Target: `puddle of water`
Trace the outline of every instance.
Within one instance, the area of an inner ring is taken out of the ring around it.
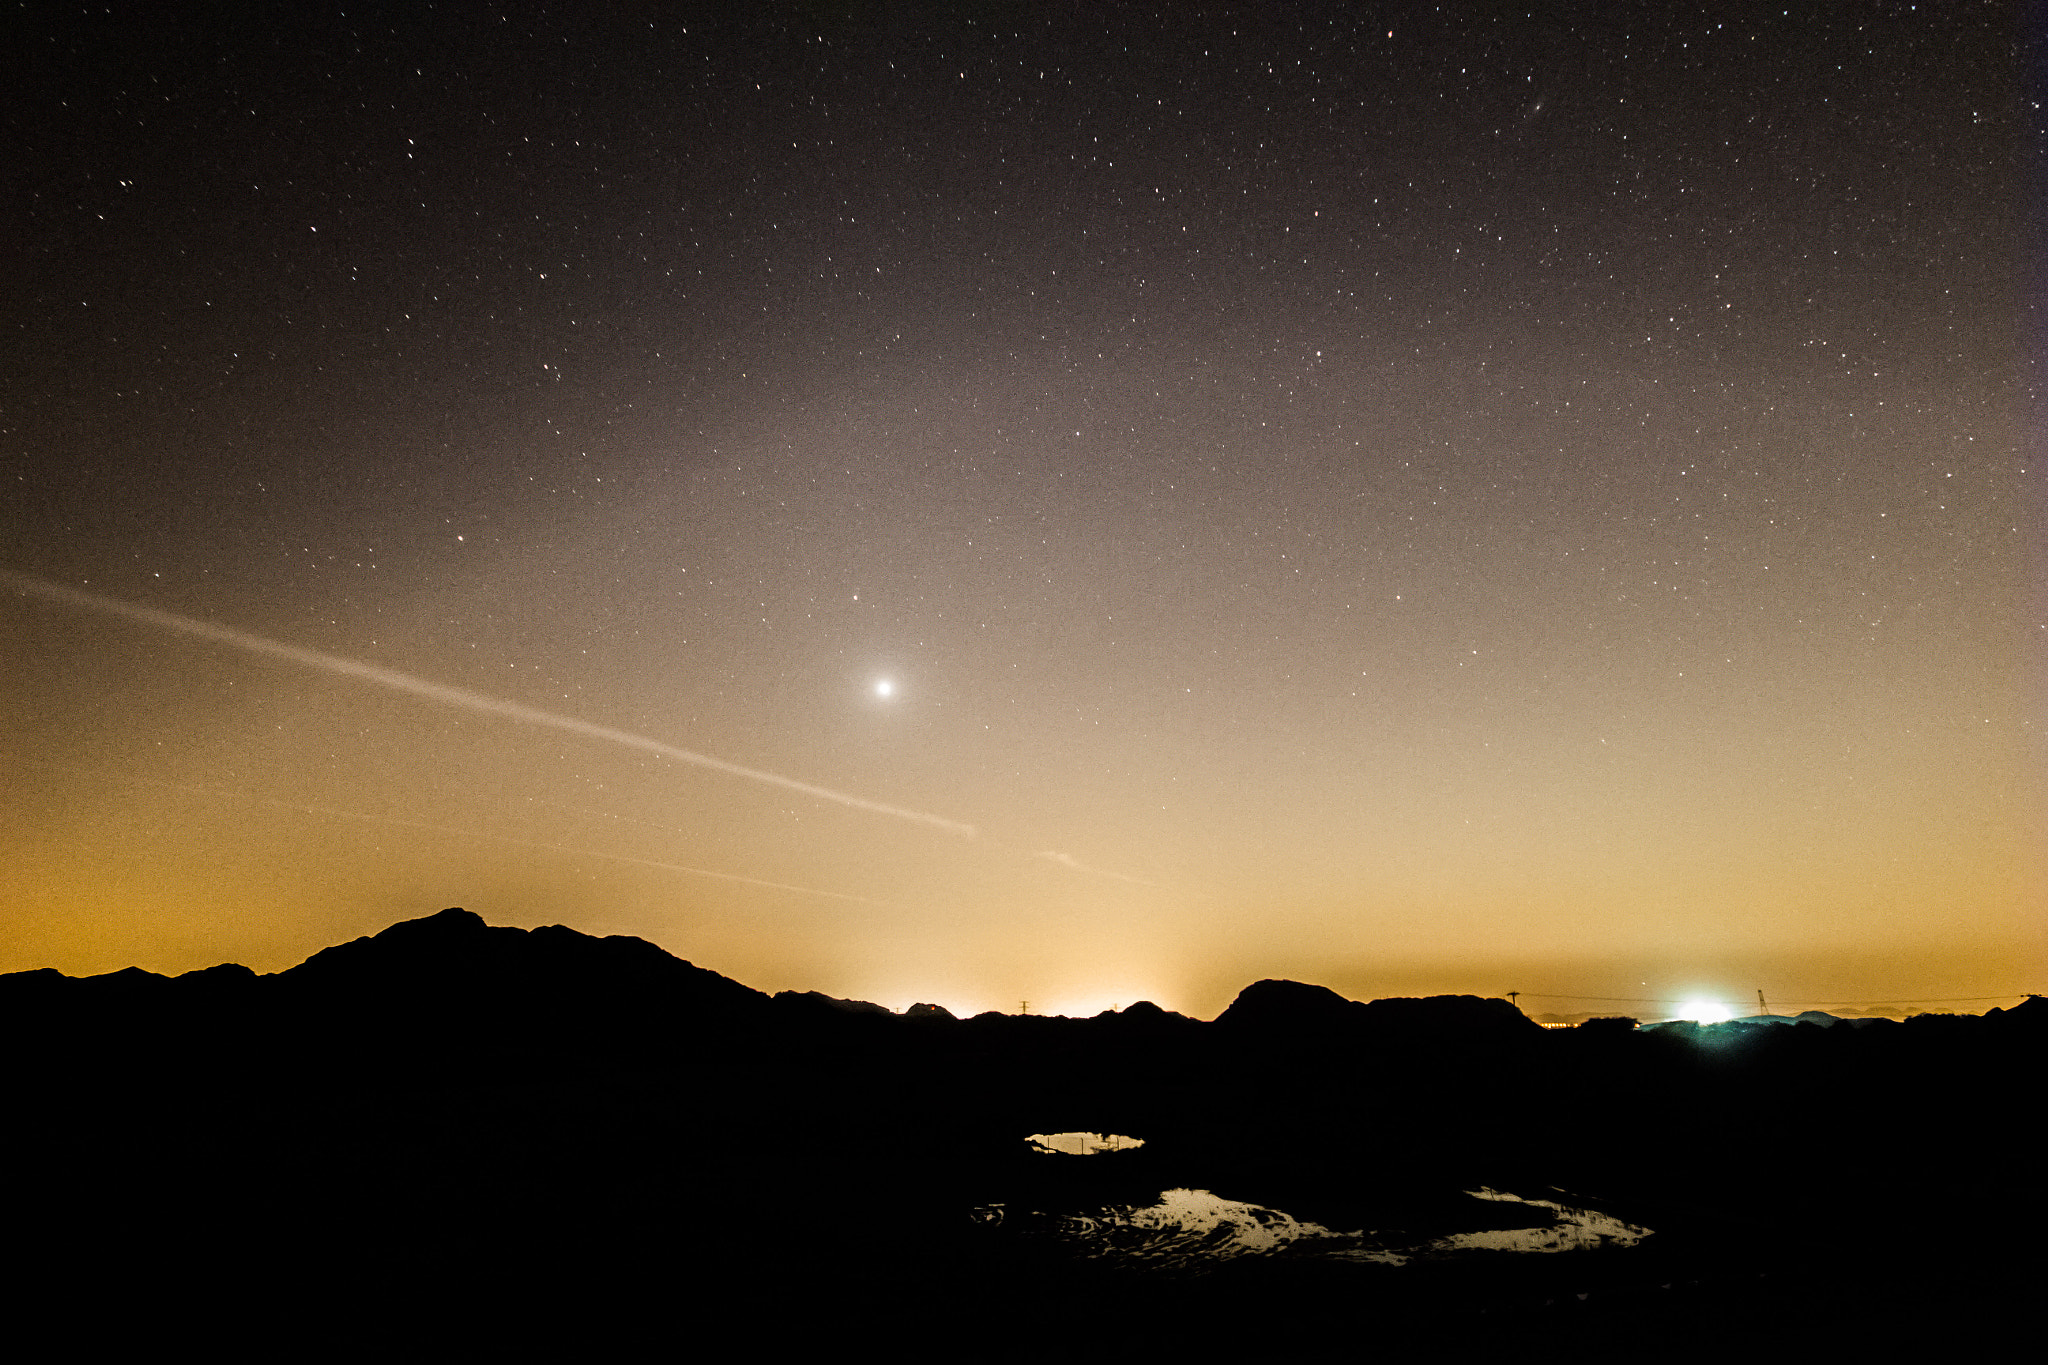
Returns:
[[[1036,1152],[1081,1155],[1110,1151],[1135,1149],[1144,1145],[1144,1140],[1121,1135],[1086,1132],[1063,1132],[1051,1134],[1033,1134],[1026,1139]]]
[[[1297,1241],[1331,1236],[1328,1230],[1274,1209],[1221,1198],[1205,1190],[1173,1189],[1162,1192],[1158,1203],[1148,1207],[1111,1208],[1096,1215],[1070,1216],[1061,1220],[1059,1236],[1082,1243],[1087,1255],[1143,1263],[1175,1263],[1192,1259],[1209,1263],[1270,1254]]]
[[[1524,1198],[1484,1187],[1466,1192],[1469,1197],[1489,1201],[1515,1203],[1548,1213],[1548,1225],[1517,1229],[1498,1229],[1453,1234],[1399,1250],[1355,1248],[1330,1252],[1337,1259],[1399,1265],[1418,1259],[1436,1259],[1468,1252],[1501,1252],[1539,1254],[1590,1250],[1602,1247],[1631,1247],[1653,1234],[1652,1230],[1627,1223],[1606,1214],[1554,1201]],[[1347,1236],[1361,1240],[1374,1235],[1362,1230]]]
[[[1267,1256],[1285,1249],[1348,1262],[1400,1266],[1416,1260],[1436,1260],[1477,1253],[1544,1254],[1636,1245],[1653,1232],[1596,1211],[1482,1188],[1466,1192],[1470,1198],[1523,1205],[1541,1226],[1451,1234],[1412,1245],[1388,1247],[1385,1238],[1369,1230],[1338,1232],[1270,1208],[1221,1198],[1204,1190],[1167,1189],[1152,1206],[1111,1206],[1086,1215],[1023,1215],[1082,1256],[1136,1266],[1197,1270],[1239,1258]],[[974,1211],[977,1220],[991,1224],[1004,1222],[1011,1216],[999,1205]]]

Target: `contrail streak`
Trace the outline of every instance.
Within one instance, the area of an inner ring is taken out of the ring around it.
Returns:
[[[849,794],[672,745],[666,742],[349,659],[297,647],[227,627],[40,580],[0,568],[0,581],[32,595],[226,645],[247,652],[350,678],[478,714],[503,718],[607,742],[849,807],[926,826],[969,839],[977,838],[977,829],[970,824]]]

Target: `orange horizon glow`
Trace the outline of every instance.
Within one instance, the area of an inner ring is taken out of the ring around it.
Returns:
[[[214,15],[153,32],[146,99],[122,47],[141,31],[80,8],[31,19],[51,53],[13,126],[33,179],[0,408],[0,971],[286,969],[321,949],[456,905],[499,924],[633,935],[759,990],[1076,1015],[1142,999],[1202,1019],[1263,978],[1319,983],[1355,999],[1438,993],[1607,1000],[2007,1001],[2048,984],[2048,696],[2035,127],[2020,46],[1989,9],[1905,7],[1868,32],[1818,8],[1730,16],[1705,43],[1653,6],[1612,27],[1445,6],[1384,41],[1352,14],[1247,38],[1092,6],[1018,32],[943,8],[786,45],[649,7],[632,25],[468,27],[418,6],[343,61],[317,24],[249,38]],[[1570,52],[1572,96],[1540,90],[1548,52]],[[333,72],[333,97],[299,121],[306,71]]]

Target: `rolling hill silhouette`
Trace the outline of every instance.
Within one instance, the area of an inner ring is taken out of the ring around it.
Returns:
[[[772,1356],[885,1334],[981,1359],[1226,1348],[1267,1355],[1286,1334],[1355,1333],[1364,1314],[1378,1342],[1512,1344],[1542,1333],[1618,1348],[1650,1330],[1718,1344],[1751,1330],[1810,1345],[1938,1343],[1956,1322],[2014,1321],[2040,1257],[2027,1243],[2041,1203],[2033,1126],[2008,1111],[2039,1069],[2048,1004],[1839,1029],[1813,1023],[1543,1030],[1505,1002],[1466,996],[1354,1002],[1313,984],[1262,980],[1209,1023],[1141,1004],[1088,1019],[888,1011],[811,992],[769,996],[633,938],[497,927],[450,909],[332,948],[271,976],[229,964],[172,978],[133,969],[79,980],[47,970],[0,976],[0,1017],[10,1038],[9,1225],[34,1262],[17,1287],[32,1316],[161,1335],[231,1323],[273,1344],[361,1346],[400,1331],[431,1354],[513,1345],[640,1350],[741,1343]],[[1124,1272],[1034,1231],[1178,1190],[1410,1246],[1518,1226],[1559,1190],[1654,1234],[1629,1250],[1393,1268],[1321,1258],[1310,1241],[1191,1276]],[[1129,1133],[1144,1146],[1080,1158],[1032,1151],[1029,1133]]]

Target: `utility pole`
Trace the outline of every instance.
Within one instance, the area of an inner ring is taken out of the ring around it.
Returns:
[[[1028,1000],[1020,1001],[1020,1015],[1024,1015],[1028,1016],[1030,1013],[1030,1003]]]
[[[1505,993],[1511,1004],[1519,1008],[1518,1001],[1519,991],[1510,991]]]

